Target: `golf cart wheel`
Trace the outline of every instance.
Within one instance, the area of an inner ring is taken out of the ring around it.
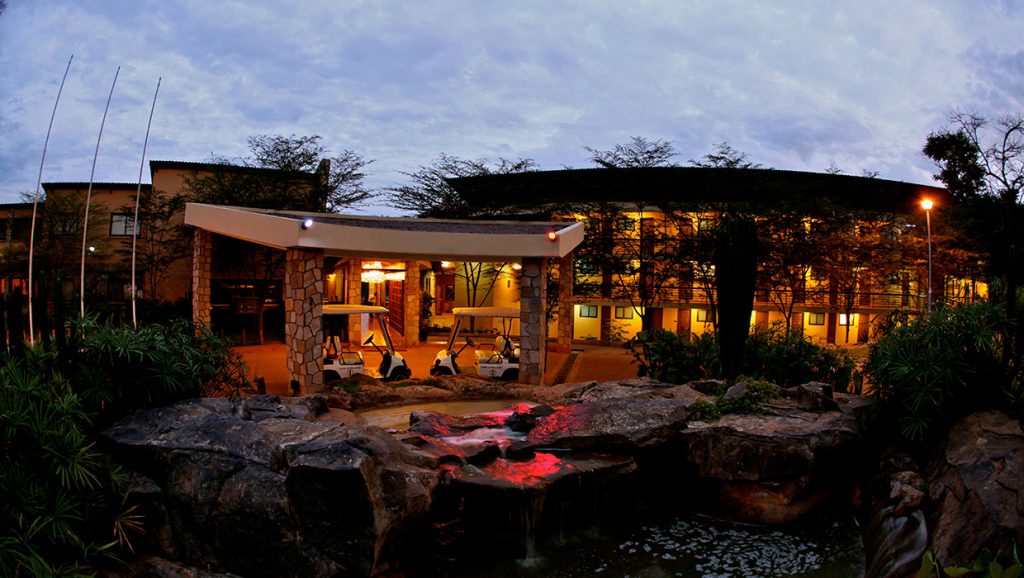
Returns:
[[[519,369],[508,369],[502,374],[501,379],[503,380],[510,381],[517,380],[519,376]]]
[[[408,380],[411,376],[411,371],[408,367],[404,366],[395,369],[392,373],[392,378],[391,380],[395,381]]]

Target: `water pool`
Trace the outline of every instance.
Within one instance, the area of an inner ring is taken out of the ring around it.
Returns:
[[[366,423],[386,429],[405,431],[409,426],[409,416],[414,411],[430,411],[455,416],[463,416],[498,411],[508,409],[517,404],[525,403],[534,404],[520,400],[490,400],[481,400],[423,403],[409,404],[364,410],[358,410],[353,412]]]

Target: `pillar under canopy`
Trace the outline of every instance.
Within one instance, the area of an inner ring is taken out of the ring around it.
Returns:
[[[194,234],[192,284],[192,305],[193,321],[195,325],[210,327],[211,321],[211,309],[212,241],[212,233],[196,227]]]
[[[546,264],[544,258],[523,258],[520,285],[520,346],[519,383],[535,385],[542,385],[546,366],[546,357],[543,349],[546,342]]]
[[[284,294],[285,318],[285,342],[288,353],[287,368],[290,381],[298,383],[300,394],[305,395],[321,392],[324,388],[323,367],[323,340],[322,313],[324,289],[323,278],[324,251],[289,249],[286,254]]]

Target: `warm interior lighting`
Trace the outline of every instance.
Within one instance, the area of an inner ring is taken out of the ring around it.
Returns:
[[[512,269],[517,271],[522,269],[522,265],[519,263],[513,263],[512,265]]]
[[[368,283],[379,283],[384,282],[386,278],[384,272],[379,270],[373,270],[369,271],[363,271],[361,274],[361,281]]]
[[[933,201],[930,199],[923,199],[920,203],[921,207],[926,211],[930,211],[933,207]]]
[[[364,269],[378,269],[378,270],[383,268],[383,264],[379,261],[368,261],[362,263],[361,267]]]
[[[848,323],[848,318],[847,314],[839,314],[839,319],[838,321],[840,326],[846,326]]]
[[[453,263],[449,261],[441,261],[441,264],[442,268],[449,268],[453,266]]]
[[[327,276],[328,281],[332,282],[335,280],[336,276],[336,274],[334,273],[329,273]]]

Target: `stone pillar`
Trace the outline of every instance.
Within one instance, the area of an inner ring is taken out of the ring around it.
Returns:
[[[286,255],[284,296],[285,318],[285,342],[287,350],[287,369],[290,380],[297,381],[302,396],[323,391],[323,345],[324,337],[322,325],[323,293],[323,275],[324,255],[322,251],[299,250],[289,249]]]
[[[212,264],[212,232],[197,228],[194,235],[192,283],[192,297],[193,321],[196,325],[210,327],[211,321],[211,286]]]
[[[346,277],[346,297],[345,302],[349,304],[361,304],[361,285],[362,263],[361,259],[353,258],[347,262]],[[350,315],[348,321],[348,340],[353,345],[360,346],[362,343],[362,316],[356,315]]]
[[[403,284],[404,326],[404,342],[407,347],[418,343],[422,304],[422,290],[420,286],[420,269],[417,261],[406,261],[405,280]]]
[[[574,265],[572,252],[559,260],[558,308],[557,351],[568,353],[571,349],[573,340],[574,320],[574,306],[572,297],[574,280]]]
[[[519,382],[525,384],[542,385],[546,366],[546,358],[543,351],[546,340],[546,275],[545,258],[525,258],[523,262],[520,283],[520,335],[520,345]]]

